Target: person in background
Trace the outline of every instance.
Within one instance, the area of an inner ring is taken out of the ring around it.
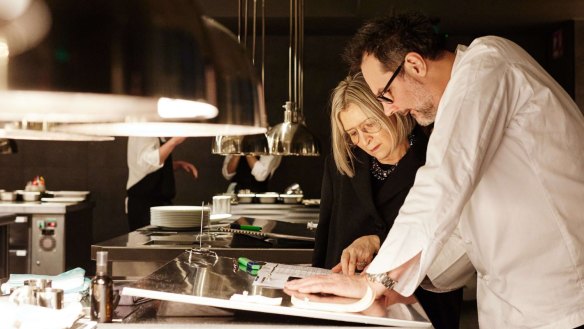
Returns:
[[[417,169],[424,164],[428,137],[410,116],[385,116],[381,105],[369,89],[362,75],[359,73],[342,80],[332,93],[331,102],[332,157],[326,157],[321,193],[320,213],[313,257],[313,266],[327,268],[350,275],[362,270],[370,263],[388,233],[399,210],[414,181]],[[462,300],[462,288],[440,294],[417,288],[415,295],[437,329],[458,329]]]
[[[184,170],[195,178],[199,177],[197,169],[192,163],[184,161],[173,161],[172,153],[177,146],[184,142],[185,137],[173,137],[168,139],[156,137],[128,137],[127,160],[129,171],[127,186],[127,209],[129,229],[133,231],[150,224],[150,208],[156,206],[170,205],[175,195],[175,184],[174,171],[180,169]]]
[[[366,270],[365,278],[342,276],[315,277],[288,282],[287,289],[303,292],[322,292],[345,296],[363,296],[369,284],[378,296],[390,294],[394,290],[405,296],[411,295],[420,283],[448,237],[458,226],[469,259],[477,270],[477,298],[479,325],[483,328],[572,328],[584,325],[584,213],[581,208],[584,194],[584,117],[575,103],[556,81],[524,50],[511,41],[496,36],[478,37],[468,46],[459,45],[455,53],[444,48],[444,36],[437,33],[429,18],[414,13],[372,20],[360,29],[347,48],[346,57],[353,68],[361,70],[370,88],[382,104],[386,115],[411,115],[422,125],[435,124],[428,146],[425,165],[418,170],[415,182],[378,254]]]
[[[235,190],[236,193],[241,190],[249,190],[254,193],[261,192],[266,192],[268,189],[268,180],[271,178],[281,162],[281,156],[263,155],[258,157],[250,155],[243,156],[235,155],[227,155],[224,160],[222,168],[222,174],[226,180],[237,183]]]

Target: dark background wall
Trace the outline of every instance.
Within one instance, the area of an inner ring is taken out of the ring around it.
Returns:
[[[110,142],[62,142],[18,141],[19,153],[7,156],[0,156],[0,188],[10,190],[21,189],[36,175],[44,175],[49,190],[89,190],[95,203],[94,216],[94,243],[127,232],[127,226],[124,211],[125,188],[127,177],[126,152],[127,138],[117,138]],[[305,50],[304,109],[307,125],[320,139],[323,155],[319,157],[285,157],[270,184],[270,190],[280,192],[293,182],[299,183],[304,190],[305,198],[319,198],[323,161],[330,148],[328,113],[329,93],[346,74],[346,68],[340,59],[340,53],[357,26],[353,23],[344,28],[313,28],[310,24],[318,25],[314,19],[306,22]],[[174,158],[193,162],[199,170],[199,179],[193,180],[181,172],[176,173],[177,189],[176,205],[196,205],[210,201],[213,195],[225,191],[228,184],[221,175],[221,166],[223,158],[210,152],[211,138],[190,138],[175,150]],[[565,44],[574,44],[570,37],[571,25],[560,24],[556,26],[538,26],[510,31],[488,30],[468,32],[460,31],[448,34],[452,47],[459,43],[468,43],[475,35],[496,34],[506,36],[523,46],[545,67],[550,68],[556,78],[572,93],[574,89],[573,81],[574,55],[567,50],[564,57],[550,58],[551,33],[558,28],[567,28]],[[269,124],[274,125],[283,120],[283,104],[288,98],[288,32],[286,22],[276,21],[272,29],[268,23],[268,37],[266,41],[266,73],[265,90]],[[97,78],[107,91],[107,80],[102,75],[110,69],[106,67],[93,67],[83,77],[89,80]],[[54,56],[44,49],[41,54],[32,51],[23,55],[21,61],[26,62],[33,56]],[[223,19],[224,24],[236,32],[233,19]],[[53,24],[58,27],[61,21],[57,17]],[[33,67],[29,70],[40,69]]]

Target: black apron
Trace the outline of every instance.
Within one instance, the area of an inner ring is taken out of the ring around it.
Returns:
[[[268,180],[269,178],[262,182],[256,180],[252,174],[249,165],[244,157],[242,157],[239,162],[237,167],[235,176],[231,180],[231,182],[237,182],[236,193],[243,189],[248,189],[255,193],[262,192],[266,192],[268,189]]]
[[[168,205],[172,204],[172,200],[175,196],[175,182],[174,178],[172,154],[170,154],[164,163],[163,167],[156,171],[149,174],[133,186],[127,191],[128,199],[128,221],[130,231],[134,231],[145,226],[150,225],[150,207]]]

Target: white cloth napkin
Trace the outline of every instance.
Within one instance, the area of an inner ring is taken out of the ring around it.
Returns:
[[[62,309],[54,309],[27,304],[17,305],[0,299],[0,329],[57,329],[70,328],[79,317],[83,315],[81,303],[77,302],[71,303],[67,305]]]
[[[24,281],[32,279],[50,279],[52,282],[52,288],[63,289],[65,294],[72,293],[80,293],[86,292],[89,287],[89,280],[85,278],[85,270],[78,267],[55,276],[28,274],[11,274],[8,281],[2,285],[0,289],[3,294],[9,294],[13,288],[16,288],[24,285]]]

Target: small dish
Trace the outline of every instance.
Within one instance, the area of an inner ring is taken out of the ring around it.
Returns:
[[[280,194],[280,198],[282,199],[283,203],[288,204],[294,204],[301,203],[303,199],[303,194]]]
[[[2,190],[0,193],[0,200],[3,201],[15,201],[16,199],[16,193]]]
[[[256,195],[251,193],[239,193],[238,195],[237,193],[238,202],[241,203],[252,203],[253,199]]]
[[[21,191],[20,193],[22,196],[23,201],[27,201],[30,202],[35,201],[39,201],[41,193],[39,192],[25,191]]]
[[[276,203],[277,197],[278,199],[278,194],[273,192],[266,192],[268,193],[260,194],[256,194],[256,197],[259,199],[260,203],[268,204],[272,203]]]

